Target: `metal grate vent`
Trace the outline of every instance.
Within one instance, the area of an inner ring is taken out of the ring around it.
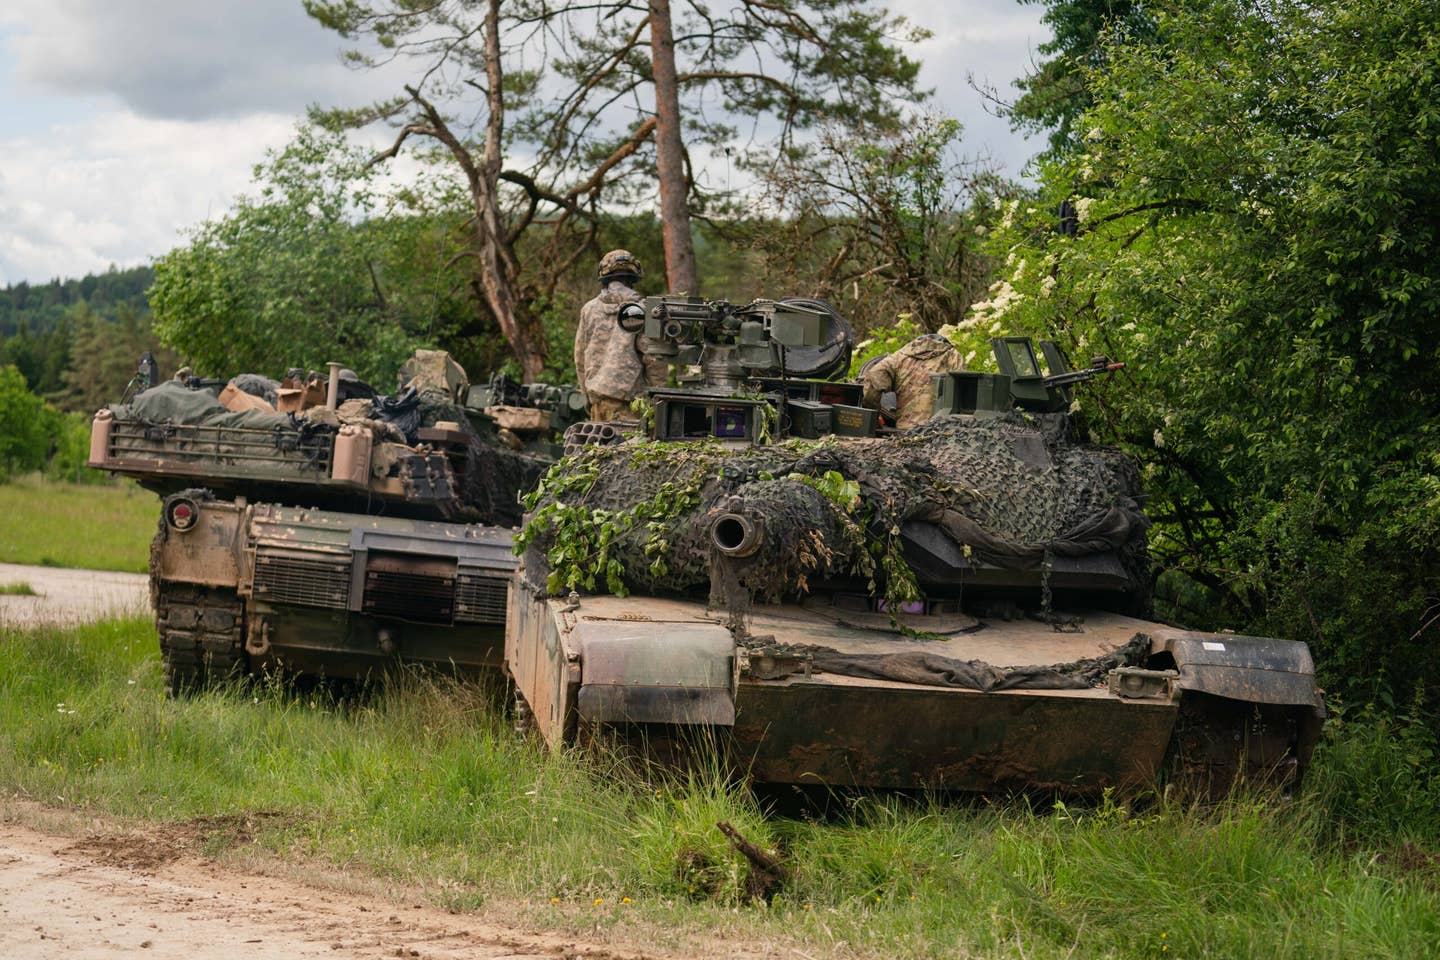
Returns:
[[[499,624],[504,624],[506,619],[508,578],[501,576],[488,576],[471,573],[462,573],[458,579],[456,591],[456,619],[469,622]]]
[[[348,607],[350,576],[350,559],[324,556],[299,556],[260,549],[256,553],[254,594],[257,598],[267,602],[299,605],[344,610]]]
[[[423,623],[452,623],[454,618],[456,585],[456,566],[454,560],[425,558],[398,554],[371,553],[366,568],[362,608],[366,613]]]

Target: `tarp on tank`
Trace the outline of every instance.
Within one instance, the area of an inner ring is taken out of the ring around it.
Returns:
[[[119,420],[139,420],[180,425],[201,425],[232,428],[296,430],[294,421],[287,415],[254,410],[235,412],[224,407],[215,395],[206,389],[192,389],[178,381],[171,380],[162,383],[139,394],[128,404],[113,404],[108,408]]]

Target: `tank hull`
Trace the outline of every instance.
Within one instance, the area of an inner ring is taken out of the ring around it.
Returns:
[[[750,640],[736,643],[722,618],[699,603],[655,598],[586,597],[567,601],[543,599],[518,575],[512,582],[505,663],[539,733],[555,748],[603,731],[652,742],[703,738],[721,732],[735,762],[757,782],[833,788],[919,789],[988,792],[1042,790],[1081,794],[1153,786],[1164,773],[1195,779],[1204,790],[1223,790],[1239,778],[1294,782],[1303,771],[1318,733],[1323,704],[1303,643],[1191,632],[1106,612],[1081,612],[1079,632],[1063,633],[1037,621],[981,622],[940,639],[920,639],[837,619],[833,611],[787,607],[756,607],[749,624]],[[1141,683],[1129,691],[1112,683],[1062,689],[973,689],[950,684],[849,675],[821,667],[834,652],[856,661],[899,653],[909,664],[934,654],[948,663],[1025,665],[1076,662],[1120,647],[1140,636],[1146,666],[1131,672]]]
[[[167,497],[151,554],[152,593],[167,671],[176,689],[216,677],[280,669],[293,674],[360,679],[405,662],[465,672],[499,671],[503,646],[506,588],[514,563],[509,529],[210,499],[198,490]],[[182,530],[171,519],[179,502],[194,512]]]

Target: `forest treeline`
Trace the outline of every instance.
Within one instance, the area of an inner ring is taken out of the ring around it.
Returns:
[[[872,355],[924,330],[948,335],[979,367],[995,334],[1054,337],[1079,361],[1101,352],[1128,363],[1123,373],[1079,396],[1086,431],[1135,455],[1147,478],[1159,613],[1187,624],[1307,640],[1329,691],[1351,700],[1440,705],[1440,219],[1440,6],[1428,0],[1186,0],[1041,0],[1053,37],[1015,91],[990,92],[1015,125],[1046,137],[1025,185],[1010,182],[968,157],[962,129],[933,106],[900,39],[921,35],[864,0],[743,0],[720,19],[680,0],[655,4],[671,19],[671,58],[656,49],[661,25],[630,4],[413,4],[310,1],[306,9],[356,47],[351,60],[365,70],[378,48],[412,65],[414,80],[381,104],[313,111],[291,142],[258,165],[254,189],[156,261],[147,303],[105,307],[45,294],[23,337],[8,328],[0,356],[54,406],[80,410],[123,387],[138,347],[157,338],[207,375],[344,361],[381,386],[415,346],[447,348],[476,376],[500,369],[564,381],[577,310],[595,289],[594,262],[606,248],[629,247],[648,267],[643,293],[679,288],[712,296],[826,296],[857,324]],[[379,154],[356,146],[349,132],[376,121],[393,126],[393,146]],[[689,229],[650,210],[678,189]],[[519,55],[536,30],[553,40],[539,60]],[[420,172],[400,185],[388,173],[403,154]],[[130,354],[98,370],[101,340]],[[35,346],[64,329],[65,345]]]

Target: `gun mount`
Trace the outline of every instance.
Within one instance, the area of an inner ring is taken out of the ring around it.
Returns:
[[[1089,367],[1073,369],[1058,343],[1048,340],[1039,342],[1047,373],[1043,374],[1031,340],[1025,337],[992,338],[992,350],[1000,373],[992,374],[964,371],[939,375],[933,378],[935,390],[935,413],[940,414],[968,414],[983,418],[1000,416],[1013,409],[1034,413],[1063,413],[1069,408],[1072,398],[1070,387],[1084,381],[1121,370],[1126,365],[1103,356],[1093,357]]]
[[[710,438],[744,446],[782,437],[869,436],[877,432],[878,414],[861,406],[862,385],[835,380],[848,365],[853,335],[848,323],[824,301],[801,299],[758,299],[739,306],[726,299],[656,296],[622,308],[616,322],[627,332],[638,335],[637,348],[649,358],[661,358],[677,369],[677,386],[651,389],[648,396],[655,409],[650,437],[661,440]],[[1055,341],[1035,343],[1024,337],[1003,337],[990,341],[999,373],[961,372],[933,376],[936,413],[995,418],[1014,411],[1062,415],[1070,406],[1072,385],[1125,367],[1102,356],[1093,358],[1089,367],[1074,369]]]
[[[701,369],[698,386],[737,389],[746,378],[777,376],[825,380],[840,376],[848,367],[854,334],[848,323],[825,301],[801,298],[757,299],[740,306],[723,299],[709,300],[693,297],[659,296],[622,308],[616,320],[624,331],[642,334],[639,347],[646,356]]]

